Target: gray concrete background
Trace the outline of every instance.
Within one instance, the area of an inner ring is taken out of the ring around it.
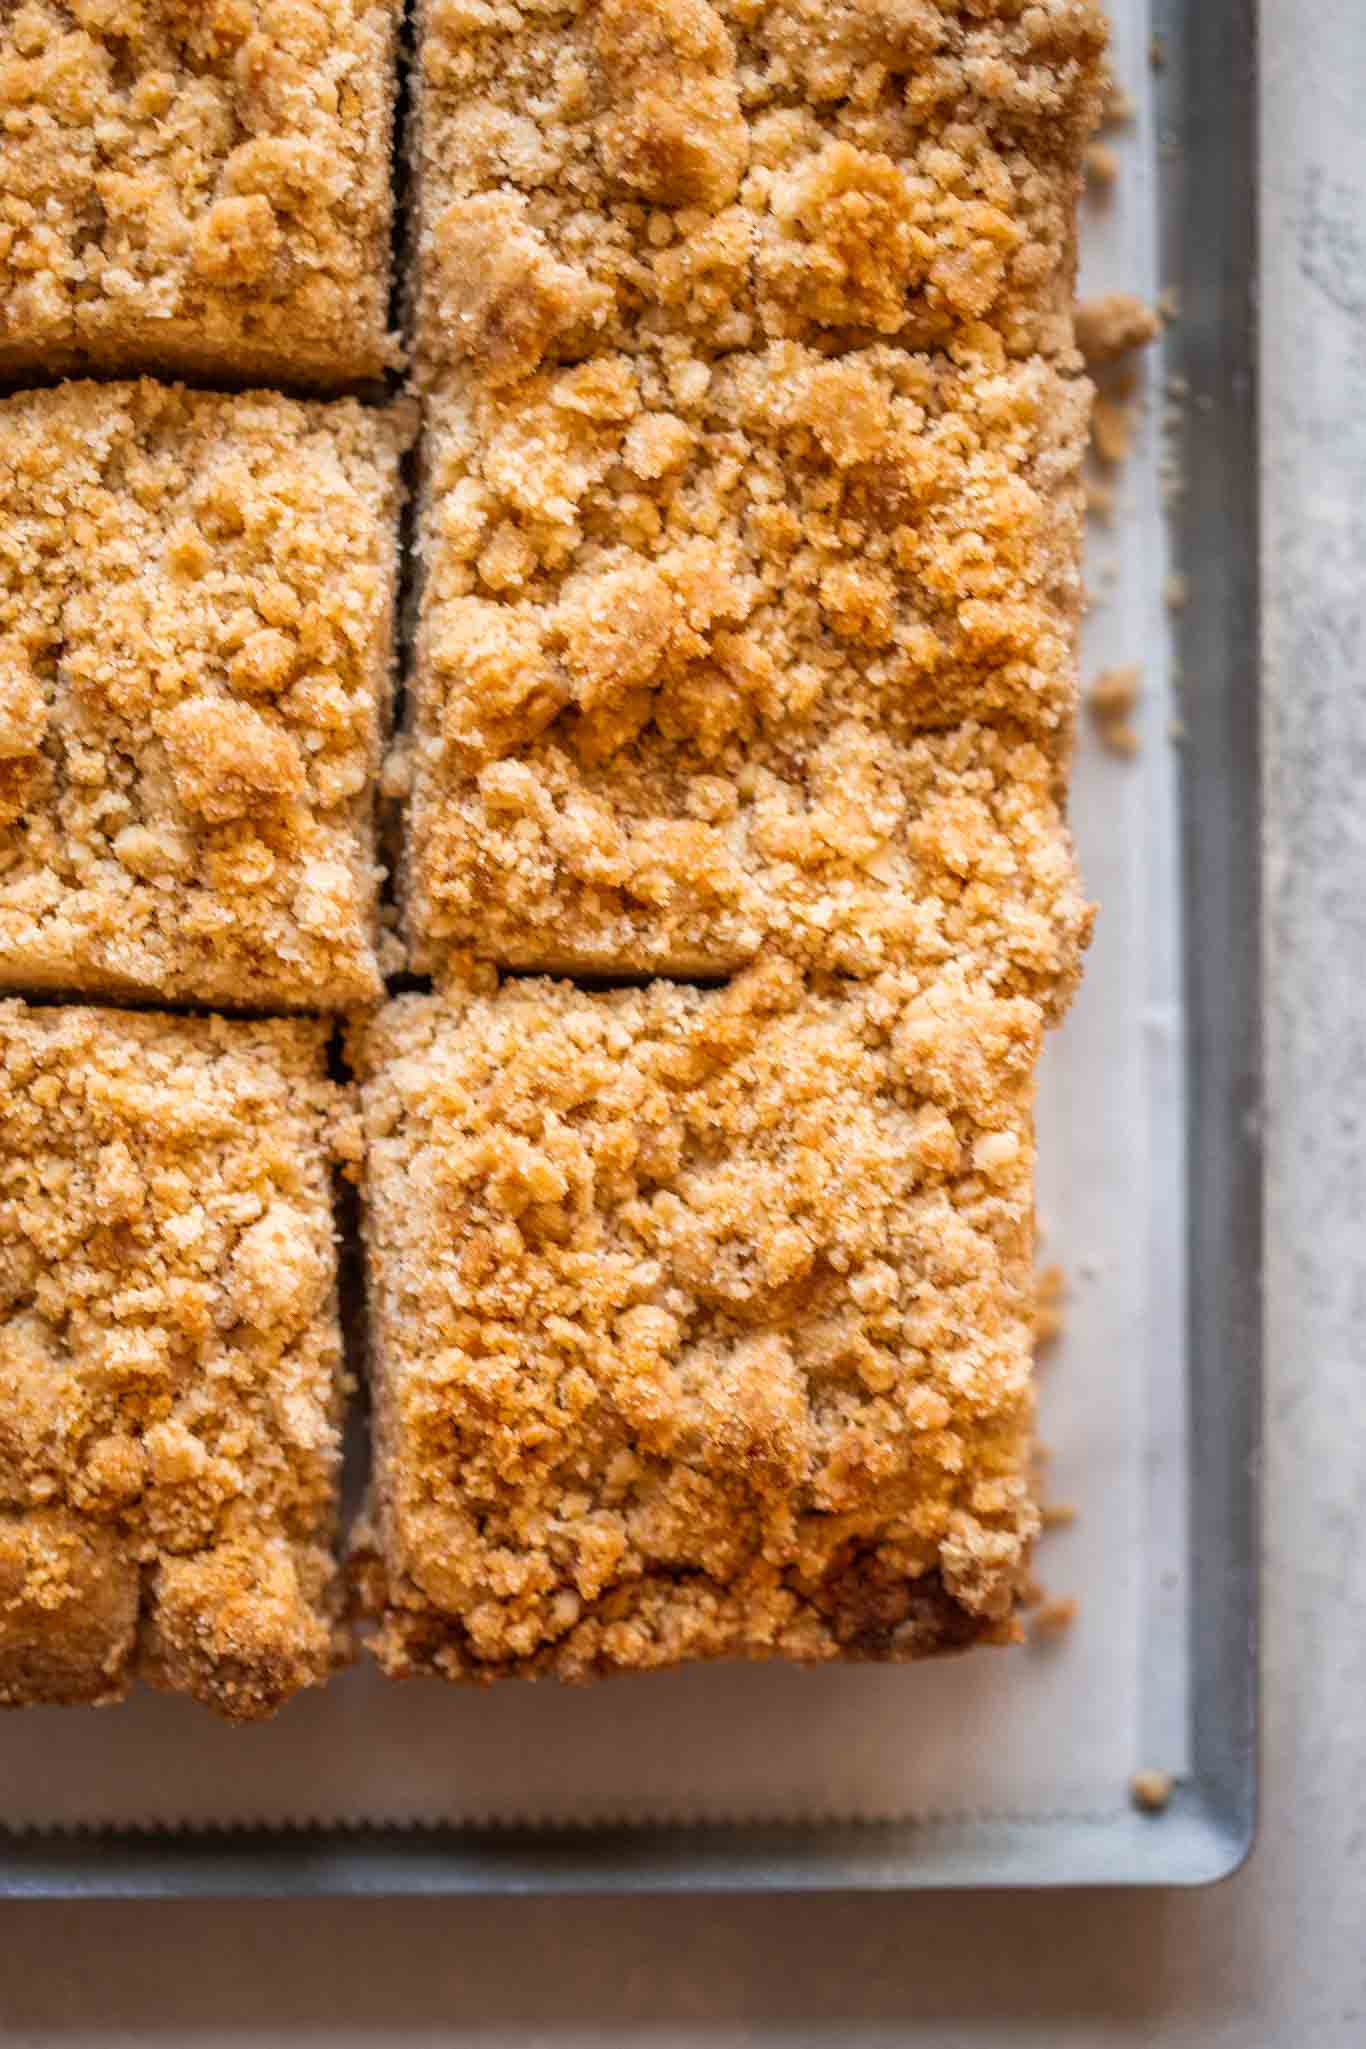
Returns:
[[[1366,149],[1359,108],[1366,85],[1366,9],[1361,0],[1264,0],[1264,375],[1266,506],[1270,1130],[1266,1796],[1261,1842],[1247,1870],[1201,1896],[1031,1896],[801,1901],[14,1908],[0,1912],[0,2039],[12,2046],[48,2041],[258,2043],[325,2035],[334,2045],[466,2038],[526,2049],[612,2042],[873,2044],[1166,2044],[1221,2049],[1360,2049],[1366,2038],[1366,1148]]]

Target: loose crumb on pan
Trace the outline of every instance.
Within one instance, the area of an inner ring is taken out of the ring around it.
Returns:
[[[148,383],[77,383],[0,400],[0,986],[260,1007],[339,1007],[379,995],[373,796],[391,684],[399,449],[407,427],[391,412],[254,393],[224,397]]]
[[[1162,1770],[1149,1768],[1138,1771],[1130,1781],[1130,1796],[1134,1805],[1142,1811],[1154,1814],[1162,1812],[1169,1805],[1175,1785],[1172,1775]]]
[[[1087,516],[1108,524],[1113,518],[1116,499],[1114,486],[1095,477],[1087,477],[1084,483],[1084,499]]]
[[[1111,468],[1118,467],[1127,459],[1132,445],[1132,426],[1129,400],[1103,392],[1095,399],[1091,419],[1091,445],[1096,455],[1103,464]]]
[[[1100,128],[1107,131],[1117,127],[1125,127],[1131,125],[1137,115],[1137,104],[1134,98],[1112,75],[1104,83],[1100,115]]]
[[[1140,741],[1132,716],[1140,700],[1142,688],[1142,670],[1137,664],[1111,667],[1098,673],[1087,693],[1087,706],[1099,736],[1108,750],[1125,758],[1131,758],[1138,752]]]
[[[720,991],[666,984],[590,995],[564,984],[477,976],[442,997],[402,997],[351,1036],[364,1104],[377,1459],[354,1569],[378,1630],[371,1647],[390,1674],[588,1676],[717,1656],[898,1659],[1018,1635],[1014,1614],[1032,1543],[1032,1097],[1042,1018],[1030,1001],[997,998],[956,969],[926,987],[907,975],[811,986],[788,964],[768,959]]]
[[[1161,331],[1161,321],[1153,308],[1137,295],[1126,291],[1115,291],[1081,300],[1076,307],[1075,324],[1077,344],[1088,365],[1103,365],[1150,343]]]
[[[1108,720],[1098,725],[1103,744],[1109,752],[1124,760],[1133,760],[1140,750],[1141,742],[1137,730],[1130,722],[1122,720]]]
[[[1103,745],[1108,752],[1123,760],[1133,760],[1141,749],[1141,740],[1138,731],[1131,721],[1117,718],[1096,721],[1097,729]]]
[[[1121,760],[1133,760],[1141,747],[1137,726],[1129,719],[1099,719],[1095,722],[1103,743],[1110,754],[1118,754]]]
[[[1058,1341],[1064,1326],[1065,1278],[1061,1265],[1053,1264],[1038,1270],[1035,1279],[1035,1304],[1034,1330],[1036,1353],[1043,1354]]]
[[[1088,146],[1084,158],[1085,173],[1088,183],[1102,189],[1108,189],[1114,186],[1119,176],[1120,162],[1118,154],[1110,145],[1097,141]]]
[[[1094,0],[941,0],[930,6],[882,0],[570,0],[552,9],[524,0],[492,8],[428,0],[419,8],[415,159],[419,213],[417,339],[419,369],[437,373],[459,360],[496,379],[645,338],[673,337],[717,353],[782,338],[842,345],[882,337],[915,347],[945,344],[967,324],[991,323],[1012,355],[1071,355],[1070,308],[1082,150],[1099,116],[1106,24]]]
[[[1079,1603],[1076,1598],[1049,1596],[1042,1599],[1030,1617],[1030,1635],[1033,1640],[1055,1641],[1063,1636],[1073,1627],[1079,1612]]]
[[[196,1697],[234,1719],[266,1715],[298,1688],[323,1682],[344,1648],[333,1546],[338,1506],[340,1359],[330,1178],[332,1155],[355,1150],[339,1093],[324,1077],[327,1026],[310,1020],[256,1022],[5,1003],[0,1003],[0,1679],[0,1705],[118,1700],[135,1677]]]
[[[391,199],[390,156],[400,0],[12,0],[0,10],[0,374],[146,370],[334,386],[378,375],[398,358],[387,328]]]
[[[1098,672],[1088,692],[1088,704],[1094,716],[1101,720],[1127,717],[1134,711],[1140,699],[1142,687],[1142,668],[1138,665],[1121,665]]]
[[[1060,1501],[1045,1501],[1040,1503],[1040,1521],[1043,1529],[1069,1527],[1077,1521],[1078,1511],[1074,1503]]]

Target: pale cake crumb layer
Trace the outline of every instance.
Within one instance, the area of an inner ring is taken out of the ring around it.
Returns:
[[[1075,711],[1081,503],[1078,479],[1089,389],[1037,359],[1015,364],[982,328],[948,356],[879,345],[834,358],[787,341],[711,363],[686,350],[603,357],[494,389],[473,376],[448,378],[429,401],[419,542],[424,572],[411,739],[395,768],[411,785],[403,884],[412,959],[430,969],[454,946],[515,966],[601,971],[726,972],[770,941],[818,966],[865,974],[902,958],[939,963],[959,953],[998,985],[1063,1005],[1090,925],[1055,796]]]
[[[420,0],[418,28],[416,179],[419,219],[416,334],[419,369],[430,372],[463,360],[496,379],[661,333],[683,336],[713,352],[758,346],[767,338],[894,338],[913,347],[941,345],[968,324],[988,320],[1013,356],[1042,351],[1074,361],[1070,314],[1083,151],[1101,106],[1105,28],[1096,0],[637,0]]]
[[[222,397],[144,382],[134,385],[75,384],[0,400],[0,986],[281,1008],[341,1007],[379,994],[374,790],[391,688],[400,420],[349,401],[313,404],[261,393]]]
[[[343,1649],[334,1555],[340,1458],[340,1349],[331,1194],[331,1155],[347,1143],[340,1095],[323,1076],[327,1027],[307,1021],[250,1022],[0,1004],[0,1705],[117,1700],[138,1675],[240,1718],[267,1714],[298,1688],[323,1682]]]
[[[927,983],[898,972],[860,983],[806,983],[793,965],[768,959],[720,991],[662,983],[595,995],[547,981],[467,982],[442,997],[401,997],[352,1035],[363,1078],[375,1440],[371,1501],[354,1564],[389,1674],[585,1676],[720,1656],[901,1659],[982,1640],[1008,1641],[1037,1518],[1027,1478],[1031,1437],[1033,1076],[1043,1020],[1029,999],[1001,999],[956,968]]]
[[[332,386],[375,377],[398,359],[389,327],[392,132],[399,0],[12,0],[0,9],[0,376],[59,370],[159,371]]]

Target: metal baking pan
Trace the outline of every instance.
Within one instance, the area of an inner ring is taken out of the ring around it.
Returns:
[[[293,1831],[0,1833],[0,1896],[54,1898],[512,1893],[523,1892],[881,1890],[991,1886],[1198,1884],[1229,1874],[1249,1850],[1255,1822],[1261,1303],[1257,426],[1255,380],[1255,0],[1154,0],[1153,21],[1165,59],[1158,85],[1163,275],[1179,288],[1180,319],[1169,340],[1169,363],[1197,397],[1184,418],[1184,495],[1174,515],[1191,595],[1177,625],[1182,672],[1199,684],[1188,692],[1182,792],[1186,901],[1190,1420],[1190,1767],[1160,1819],[1132,1812],[1100,1821],[1000,1819],[794,1827],[649,1827],[611,1830],[303,1829]]]

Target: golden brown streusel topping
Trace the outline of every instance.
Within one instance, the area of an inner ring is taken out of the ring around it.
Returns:
[[[368,1252],[374,1308],[377,1465],[360,1578],[382,1622],[375,1649],[386,1669],[463,1675],[548,1670],[565,1677],[719,1655],[902,1657],[980,1637],[1006,1637],[1037,1517],[1029,1496],[1033,1075],[1042,1021],[1032,1001],[998,999],[955,967],[928,988],[903,975],[807,988],[795,967],[768,959],[719,992],[665,984],[595,995],[540,980],[398,1000],[353,1036],[365,1080]]]
[[[109,1704],[126,1692],[139,1619],[140,1572],[119,1531],[64,1508],[0,1508],[0,1707],[44,1703]],[[0,1462],[13,1422],[7,1412],[11,1371],[0,1330]]]
[[[451,378],[431,400],[424,538],[430,643],[486,641],[512,605],[523,615],[531,653],[521,701],[490,707],[475,700],[461,724],[521,737],[568,707],[604,729],[599,753],[624,745],[644,706],[624,704],[703,662],[773,671],[850,672],[848,690],[881,701],[892,724],[934,727],[991,712],[1050,736],[1066,731],[1075,703],[1074,639],[1080,607],[1081,485],[1090,385],[1060,377],[1040,360],[1010,363],[990,329],[977,328],[948,356],[877,345],[833,359],[789,341],[710,363],[689,351],[605,356],[496,390],[472,378]]]
[[[399,433],[394,417],[347,402],[320,406],[262,394],[221,397],[143,384],[71,385],[0,401],[0,986],[103,991],[242,1005],[342,1006],[377,994],[373,789],[389,696]]]
[[[770,946],[815,966],[863,975],[899,962],[923,977],[958,959],[1000,993],[1030,993],[1053,1020],[1064,1011],[1077,981],[1094,914],[1079,888],[1071,843],[1052,796],[1052,764],[1025,735],[971,724],[898,742],[850,719],[828,729],[790,735],[796,765],[785,766],[781,734],[771,760],[721,787],[725,802],[700,815],[687,801],[701,775],[686,760],[660,773],[636,750],[598,777],[553,743],[504,762],[478,780],[416,783],[407,907],[415,963],[440,975],[454,945],[513,966],[595,973],[721,974]]]
[[[419,35],[419,359],[429,371],[465,358],[495,378],[653,334],[682,334],[712,352],[760,345],[765,337],[894,337],[914,347],[940,345],[967,324],[990,321],[1012,355],[1070,353],[1076,205],[1084,144],[1099,114],[1105,24],[1095,0],[647,0],[423,0]]]
[[[0,374],[84,367],[164,370],[334,385],[378,374],[397,358],[387,327],[391,198],[390,155],[398,0],[10,0],[0,10]]]
[[[269,1712],[297,1688],[324,1680],[339,1650],[333,1542],[339,1467],[339,1345],[329,1161],[341,1103],[324,1076],[325,1026],[301,1021],[260,1023],[28,1006],[0,1003],[0,1704],[120,1697],[137,1673],[241,1717]]]
[[[1072,718],[1086,388],[1037,362],[1012,364],[986,329],[976,355],[922,357],[884,344],[835,359],[786,342],[710,364],[693,355],[609,356],[495,391],[473,379],[449,382],[430,402],[421,544],[426,572],[418,651],[406,908],[415,958],[429,966],[453,943],[518,966],[721,971],[749,958],[767,939],[821,965],[862,973],[908,955],[937,965],[954,952],[1055,1007],[1071,988],[1088,922],[1052,789]]]

